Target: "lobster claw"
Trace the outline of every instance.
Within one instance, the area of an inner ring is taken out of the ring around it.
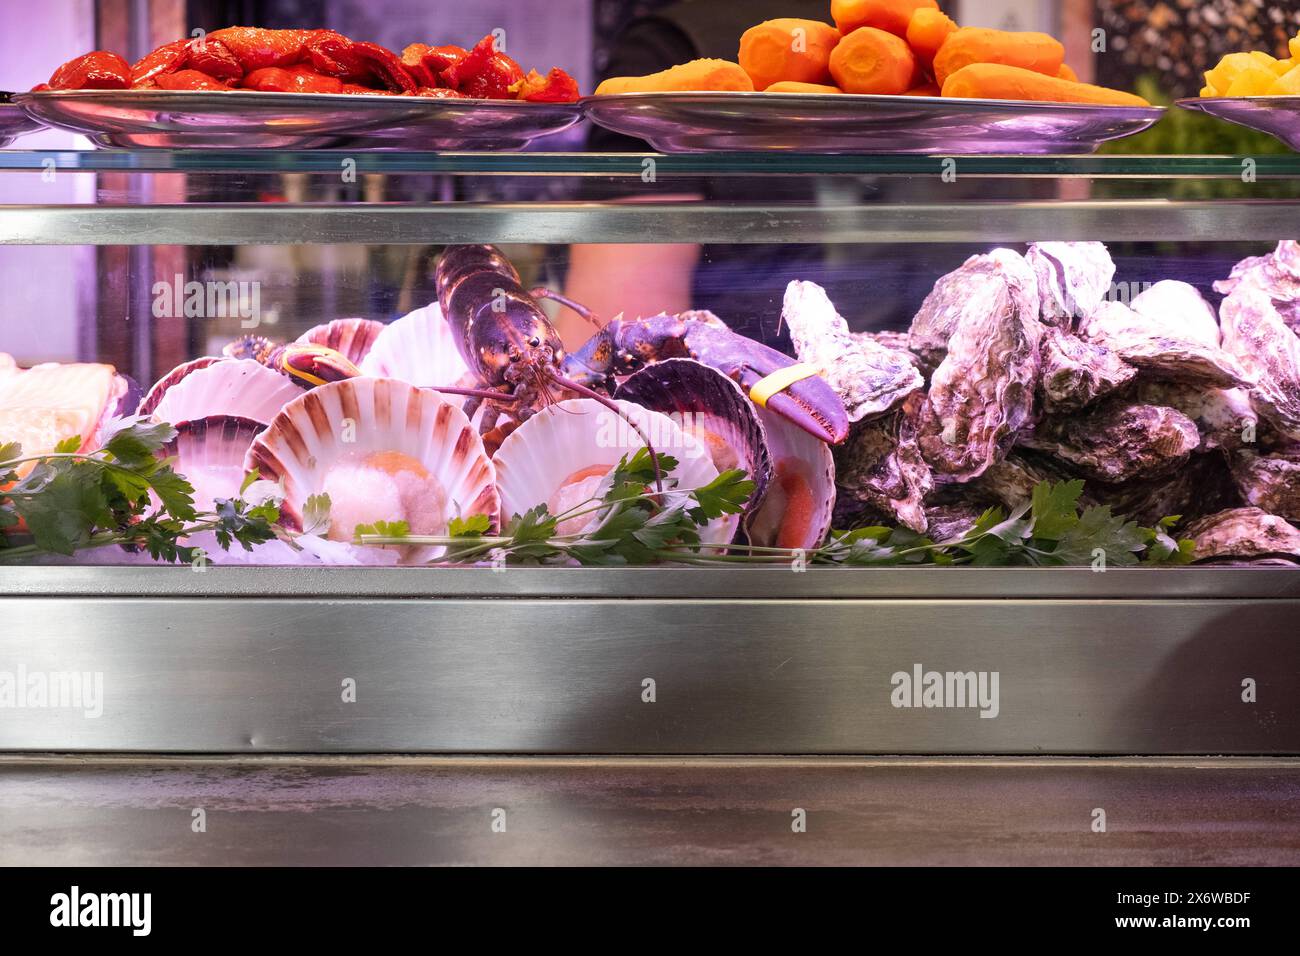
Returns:
[[[690,322],[685,341],[693,357],[733,378],[756,403],[782,417],[824,442],[837,445],[848,436],[849,424],[846,409],[838,393],[812,368],[800,365],[785,354],[727,329],[700,322]]]
[[[275,368],[304,388],[311,388],[331,382],[357,377],[362,374],[359,368],[342,354],[325,346],[307,343],[291,343],[283,346],[274,360]]]

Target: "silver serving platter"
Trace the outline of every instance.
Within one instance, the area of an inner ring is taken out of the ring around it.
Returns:
[[[582,119],[579,105],[487,100],[329,94],[277,93],[250,91],[78,90],[14,94],[13,99],[31,116],[49,125],[84,133],[98,146],[130,148],[341,148],[447,150],[509,150],[522,148],[535,138],[564,130]]]
[[[0,147],[6,146],[18,137],[43,128],[44,124],[31,117],[16,103],[0,102]]]
[[[1175,104],[1185,109],[1202,112],[1245,127],[1270,134],[1295,150],[1300,151],[1300,96],[1257,96],[1253,97],[1220,97],[1179,99]]]
[[[1094,152],[1103,142],[1142,132],[1163,117],[1164,107],[1123,107],[910,96],[720,92],[626,93],[585,98],[582,103],[588,118],[603,127],[647,140],[660,152],[789,150],[794,152],[954,155],[997,154],[1074,154]]]

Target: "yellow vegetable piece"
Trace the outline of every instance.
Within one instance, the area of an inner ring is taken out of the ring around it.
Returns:
[[[1291,57],[1300,59],[1300,32],[1296,36],[1288,41],[1288,46]]]
[[[1278,78],[1269,67],[1257,65],[1248,68],[1237,75],[1225,91],[1224,95],[1230,97],[1267,95]]]
[[[1248,53],[1233,53],[1223,57],[1214,69],[1206,73],[1207,84],[1217,90],[1220,95],[1226,95],[1226,91],[1239,74],[1252,66],[1258,66],[1258,61]]]
[[[1199,96],[1203,98],[1213,97],[1217,97],[1219,93],[1211,87],[1207,86],[1200,89]]]
[[[1272,66],[1273,70],[1279,77],[1284,75],[1297,65],[1292,58],[1283,59],[1275,60]]]
[[[1300,95],[1300,66],[1294,68],[1284,75],[1276,79],[1269,91],[1270,95]]]

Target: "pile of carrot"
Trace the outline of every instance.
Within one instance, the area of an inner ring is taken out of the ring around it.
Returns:
[[[1064,60],[1064,46],[1049,34],[960,27],[939,9],[937,0],[832,0],[830,12],[834,25],[810,19],[782,18],[761,22],[743,33],[736,62],[716,59],[695,60],[649,76],[612,78],[599,85],[595,94],[678,91],[744,91],[910,95],[1136,106],[1150,105],[1142,97],[1081,82]]]

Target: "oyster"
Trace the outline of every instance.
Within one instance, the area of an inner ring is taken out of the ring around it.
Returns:
[[[1188,526],[1182,534],[1196,541],[1195,558],[1200,559],[1222,557],[1256,558],[1271,555],[1300,556],[1300,530],[1282,518],[1268,513],[1256,507],[1245,507],[1223,511],[1203,518]]]
[[[1177,409],[1195,422],[1202,436],[1201,451],[1241,447],[1250,428],[1254,426],[1256,418],[1248,393],[1243,389],[1208,389],[1186,384],[1163,381],[1139,381],[1133,394],[1137,403],[1166,406]]]
[[[469,371],[456,346],[450,327],[444,318],[439,305],[435,302],[398,319],[384,327],[359,365],[363,375],[384,378],[394,378],[420,387],[455,386],[467,379]],[[464,402],[462,397],[447,394],[446,400],[460,407]]]
[[[1195,455],[1186,466],[1159,480],[1140,479],[1117,485],[1103,487],[1094,485],[1089,490],[1097,495],[1102,502],[1111,505],[1113,511],[1145,526],[1153,526],[1165,517],[1182,516],[1184,524],[1189,520],[1240,503],[1226,461],[1222,454]]]
[[[1082,319],[1092,314],[1106,297],[1115,273],[1115,266],[1104,244],[1097,242],[1039,242],[1030,244],[1025,258],[1034,272],[1041,305],[1040,319],[1045,324],[1070,330]]]
[[[871,337],[852,335],[844,318],[839,315],[823,289],[815,283],[795,280],[788,284],[784,297],[782,320],[788,326],[798,359],[819,369],[822,377],[841,396],[851,423],[883,414],[900,404],[910,394],[923,387],[924,381],[910,353],[881,345]]]
[[[1284,240],[1268,255],[1244,259],[1233,268],[1229,278],[1215,283],[1214,288],[1219,293],[1229,295],[1242,285],[1256,288],[1268,295],[1283,321],[1300,335],[1300,241]]]
[[[461,410],[434,393],[391,379],[355,378],[316,387],[288,403],[254,442],[245,459],[245,471],[258,471],[263,479],[280,484],[282,490],[281,523],[294,530],[303,530],[304,510],[310,496],[328,494],[331,505],[327,537],[332,541],[351,542],[359,525],[385,521],[405,521],[413,535],[445,535],[451,517],[487,516],[493,528],[497,527],[499,510],[494,471],[479,437]],[[409,563],[428,561],[444,553],[443,548],[403,547],[400,552]]]
[[[908,332],[895,330],[876,330],[863,332],[851,333],[854,338],[867,338],[882,346],[902,353],[907,356],[914,366],[921,368],[921,358],[910,351]]]
[[[1014,450],[1004,459],[994,464],[970,486],[976,493],[1000,504],[1010,511],[1031,500],[1035,486],[1044,481],[1057,483],[1069,480],[1074,477],[1049,459],[1021,450]]]
[[[731,469],[741,469],[756,485],[746,508],[746,515],[753,513],[761,502],[773,470],[765,435],[755,407],[736,382],[715,369],[690,359],[672,358],[651,364],[628,377],[615,392],[615,398],[633,403],[668,416],[681,430],[689,443],[683,449],[654,447],[657,452],[666,452],[680,459],[706,453],[719,473]]]
[[[175,470],[193,485],[195,507],[201,511],[212,511],[216,500],[238,498],[245,474],[244,465],[248,451],[257,435],[266,427],[263,423],[231,416],[213,416],[186,422],[176,426],[177,435],[162,448],[159,457],[176,457]]]
[[[1037,294],[1030,295],[997,275],[973,276],[966,284],[968,295],[949,341],[946,356],[931,377],[931,386],[920,416],[919,444],[938,481],[970,481],[1002,458],[1020,431],[1032,422],[1040,365],[1040,348],[1043,329],[1037,318]]]
[[[1137,375],[1137,369],[1125,362],[1104,345],[1086,342],[1072,334],[1059,328],[1047,327],[1042,340],[1041,351],[1042,366],[1040,386],[1044,411],[1051,415],[1074,412],[1123,387]]]
[[[963,537],[976,523],[987,509],[973,504],[957,503],[927,506],[925,513],[927,525],[927,535],[932,541],[940,543],[954,541]]]
[[[151,413],[155,418],[174,425],[218,415],[245,418],[265,425],[270,423],[286,404],[301,396],[304,390],[286,376],[271,370],[251,359],[221,359],[181,374],[193,362],[182,366],[165,376],[148,394],[157,398]],[[157,394],[161,385],[170,380],[174,382]]]
[[[1118,354],[1120,358],[1155,377],[1211,388],[1233,388],[1249,384],[1249,377],[1236,358],[1219,346],[1217,329],[1212,342],[1207,340],[1207,330],[1193,322],[1184,323],[1184,317],[1178,312],[1162,311],[1160,315],[1140,314],[1119,302],[1107,301],[1080,324],[1080,335],[1087,341],[1103,345]]]
[[[592,399],[564,400],[528,418],[504,440],[494,456],[502,513],[507,519],[544,503],[552,515],[559,516],[581,507],[599,494],[602,483],[620,460],[646,446],[641,434],[628,423],[629,418],[647,436],[657,452],[666,451],[678,460],[677,468],[665,476],[665,491],[671,495],[671,485],[685,489],[704,486],[720,473],[702,447],[667,416],[624,400],[617,403],[622,416]],[[722,515],[700,531],[702,542],[730,544],[739,525],[739,515]],[[581,534],[597,525],[601,515],[591,512],[568,517],[558,523],[558,534]]]
[[[1019,312],[1037,320],[1040,304],[1036,277],[1028,262],[1013,250],[998,248],[987,254],[972,256],[958,269],[940,278],[914,317],[908,335],[908,346],[920,358],[926,371],[938,366],[947,354],[952,336],[967,317],[976,319],[1000,302],[1007,300],[1013,303]]]
[[[1185,282],[1174,280],[1162,280],[1152,285],[1133,298],[1129,304],[1131,310],[1158,323],[1175,323],[1185,338],[1190,338],[1209,347],[1221,346],[1221,336],[1217,317],[1213,306],[1203,298],[1195,287]]]
[[[1250,505],[1293,522],[1300,522],[1300,447],[1293,447],[1289,452],[1261,455],[1252,450],[1243,450],[1233,458],[1231,469],[1237,488],[1243,500]]]
[[[760,409],[759,413],[773,461],[773,478],[763,499],[748,525],[751,542],[756,545],[810,550],[821,545],[830,529],[835,501],[835,468],[830,446],[767,409]]]
[[[1254,410],[1289,437],[1300,439],[1300,339],[1283,321],[1268,295],[1254,286],[1244,284],[1237,287],[1222,303],[1221,316],[1225,348],[1239,360],[1254,382],[1249,391]]]
[[[928,530],[924,501],[934,484],[930,468],[923,458],[916,441],[918,418],[925,396],[918,394],[908,400],[901,409],[882,418],[859,424],[853,428],[847,441],[835,449],[836,475],[840,495],[860,502],[918,532]]]
[[[382,322],[359,318],[348,318],[335,320],[313,327],[298,338],[296,342],[320,345],[340,353],[355,365],[359,365],[370,350],[378,336],[386,327]]]
[[[1077,417],[1047,420],[1032,433],[1022,437],[1021,443],[1027,447],[1046,452],[1070,464],[1085,477],[1108,483],[1120,483],[1137,479],[1161,477],[1179,468],[1200,445],[1200,435],[1194,422],[1177,410],[1162,406],[1129,404],[1122,399],[1113,399]]]

